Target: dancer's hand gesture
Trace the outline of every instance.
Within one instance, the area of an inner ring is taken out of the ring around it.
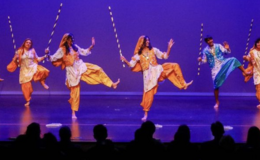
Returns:
[[[92,46],[96,45],[95,44],[95,39],[96,38],[92,37]]]
[[[174,44],[175,43],[173,39],[169,39],[171,40],[168,42],[168,48],[171,49]]]
[[[124,56],[120,56],[120,59],[124,62],[126,62],[127,61],[125,57]]]
[[[46,48],[45,50],[45,54],[49,54],[50,50],[49,52],[49,48]]]
[[[223,44],[225,49],[230,50],[230,48],[228,42],[224,41]]]

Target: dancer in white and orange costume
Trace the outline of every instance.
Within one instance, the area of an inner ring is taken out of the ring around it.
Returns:
[[[134,52],[134,56],[132,57],[131,62],[127,61],[125,57],[121,56],[121,60],[127,64],[131,69],[132,71],[137,72],[142,72],[143,74],[144,87],[143,92],[143,97],[142,101],[140,105],[143,107],[144,115],[141,121],[146,121],[148,116],[148,112],[151,107],[153,102],[154,96],[157,92],[158,86],[159,86],[158,82],[162,82],[166,79],[170,80],[177,88],[182,89],[187,89],[188,86],[192,84],[193,81],[186,83],[181,70],[179,64],[175,63],[165,63],[161,65],[157,63],[157,59],[168,59],[171,49],[174,44],[173,38],[168,43],[168,47],[167,52],[162,52],[156,48],[151,46],[150,40],[148,36],[143,35],[139,38]]]
[[[258,109],[260,109],[260,38],[257,38],[255,42],[253,47],[248,54],[248,55],[243,56],[243,59],[249,62],[248,66],[245,70],[254,74],[245,77],[245,82],[248,82],[252,76],[253,78],[253,79],[256,91],[256,97],[259,102],[259,104],[257,106]]]
[[[89,48],[85,49],[80,48],[77,44],[74,44],[74,36],[70,33],[66,33],[62,38],[59,48],[54,54],[49,56],[49,58],[53,65],[57,67],[60,65],[62,69],[66,69],[66,79],[65,84],[70,91],[70,97],[69,102],[71,106],[72,114],[72,118],[76,120],[76,111],[78,111],[80,102],[80,79],[88,84],[93,85],[102,84],[109,87],[116,89],[118,84],[121,82],[119,78],[115,83],[108,77],[101,67],[90,63],[86,63],[82,61],[79,57],[79,55],[86,56],[90,55],[93,48],[95,44],[95,40],[92,36],[92,44]],[[45,49],[45,53],[49,53],[49,49]]]
[[[11,63],[8,64],[7,69],[9,72],[13,72],[18,68],[16,67],[20,66],[19,83],[21,84],[21,88],[25,99],[26,101],[25,106],[29,108],[31,97],[33,90],[32,86],[31,81],[35,81],[35,82],[39,81],[45,89],[49,89],[49,87],[45,82],[46,79],[49,75],[49,70],[42,66],[38,64],[40,62],[44,60],[47,56],[38,57],[37,53],[33,47],[33,43],[31,39],[27,38],[23,43],[21,47],[17,50],[11,62]]]

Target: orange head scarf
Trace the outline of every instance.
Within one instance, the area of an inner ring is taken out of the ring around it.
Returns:
[[[141,36],[140,36],[138,40],[134,51],[134,56],[136,53],[137,55],[142,46],[144,41],[145,36],[143,35]]]
[[[62,38],[60,43],[59,47],[64,47],[65,44],[67,40],[69,35],[71,35],[69,33],[65,33]]]
[[[141,36],[140,36],[138,40],[134,51],[134,56],[136,53],[137,55],[142,46],[144,41],[145,36],[143,35]],[[142,72],[142,70],[140,62],[137,62],[135,66],[132,68],[131,67],[131,71],[136,72]]]

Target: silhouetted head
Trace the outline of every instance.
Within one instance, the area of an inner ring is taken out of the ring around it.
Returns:
[[[211,124],[211,130],[212,134],[214,137],[219,139],[220,138],[225,134],[223,133],[225,133],[223,124],[219,121],[215,121],[217,122]]]
[[[235,144],[236,146],[234,139],[229,135],[224,135],[220,140],[219,144],[222,149],[226,151],[234,151],[235,149]]]
[[[67,126],[62,126],[59,131],[59,136],[61,141],[70,141],[71,137],[71,131],[69,127]]]
[[[58,142],[56,137],[55,136],[55,135],[50,132],[46,133],[45,133],[43,137],[43,141],[46,148],[53,148],[57,147]]]
[[[40,138],[40,136],[41,132],[39,123],[34,122],[30,124],[27,126],[27,128],[26,133],[25,133],[28,138]]]
[[[156,128],[154,123],[151,121],[146,121],[142,123],[141,128],[142,129],[144,134],[149,137],[152,138],[154,133],[155,133]]]
[[[247,140],[246,143],[251,146],[254,147],[259,147],[260,145],[260,131],[258,127],[254,126],[253,126],[249,128],[247,136]]]
[[[190,130],[188,126],[184,124],[179,126],[177,131],[174,136],[174,141],[185,143],[189,143],[190,141]]]
[[[106,139],[108,135],[107,130],[107,128],[102,124],[98,124],[96,125],[95,125],[93,129],[93,132],[94,136],[93,134],[94,138],[98,141],[101,140],[101,141]]]

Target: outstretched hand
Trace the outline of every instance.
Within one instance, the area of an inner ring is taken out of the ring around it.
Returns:
[[[230,49],[228,42],[224,41],[223,44],[224,48],[228,50]]]
[[[92,46],[96,45],[95,44],[95,39],[96,38],[92,37]]]
[[[121,61],[126,62],[126,60],[124,56],[120,56],[120,60],[123,60]]]
[[[172,48],[172,47],[174,44],[175,43],[173,39],[170,39],[169,43],[168,41],[168,48]]]
[[[49,52],[49,48],[46,48],[45,50],[45,54],[49,54],[50,50]]]

